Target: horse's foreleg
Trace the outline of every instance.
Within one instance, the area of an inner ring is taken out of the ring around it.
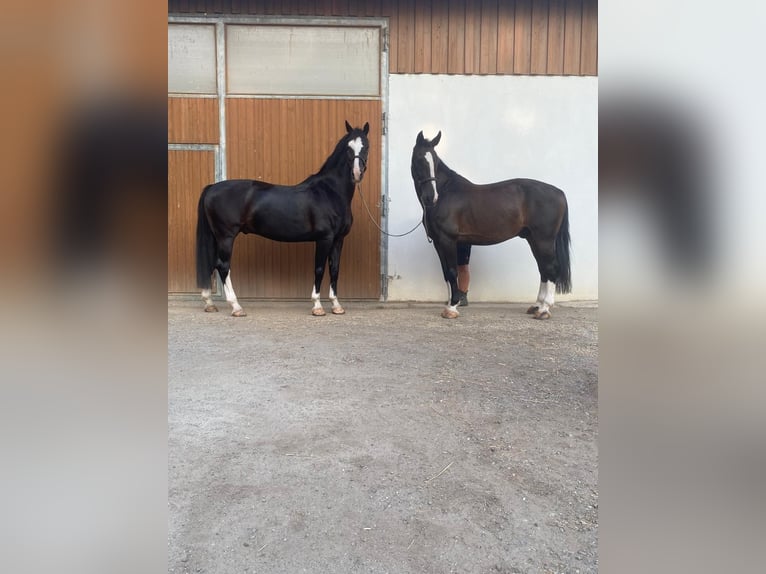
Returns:
[[[339,267],[344,238],[341,237],[336,239],[332,246],[329,257],[330,275],[330,286],[329,295],[332,305],[332,314],[344,314],[345,311],[338,301],[337,294],[337,284],[339,273]]]
[[[459,292],[457,284],[457,243],[447,240],[440,241],[434,240],[434,245],[440,260],[445,281],[448,283],[450,292],[449,297],[449,302],[441,314],[442,317],[452,319],[460,316],[457,308],[459,300]]]
[[[315,278],[314,285],[311,296],[313,302],[312,315],[317,316],[323,316],[326,314],[322,306],[320,299],[320,291],[325,271],[326,263],[333,243],[329,241],[317,241],[315,251]],[[331,290],[331,297],[334,295]]]

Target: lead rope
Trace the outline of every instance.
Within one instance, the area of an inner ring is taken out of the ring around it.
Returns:
[[[375,226],[384,234],[391,237],[402,237],[407,235],[415,231],[423,222],[422,220],[414,227],[410,230],[404,233],[400,234],[395,234],[389,233],[382,229],[375,220],[372,214],[364,197],[361,187],[361,182],[356,184],[359,190],[359,194],[358,194],[361,198],[370,219]],[[428,239],[430,243],[431,241],[430,236]]]

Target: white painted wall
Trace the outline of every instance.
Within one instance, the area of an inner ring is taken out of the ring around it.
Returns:
[[[410,172],[411,153],[419,130],[430,140],[440,129],[443,135],[436,151],[448,166],[476,184],[520,177],[534,178],[553,184],[565,192],[569,202],[572,245],[572,272],[573,290],[570,295],[557,295],[557,299],[596,299],[598,294],[597,95],[597,77],[390,75],[389,80],[389,233],[401,233],[412,228],[422,218],[422,210],[417,200]],[[539,279],[535,261],[525,240],[516,238],[499,245],[472,247],[470,301],[533,301],[538,293]],[[445,301],[448,292],[436,253],[422,227],[406,237],[388,239],[388,300]]]

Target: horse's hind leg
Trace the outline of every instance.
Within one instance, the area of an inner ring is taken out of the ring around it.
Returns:
[[[219,255],[216,267],[223,283],[224,292],[226,299],[232,306],[232,311],[231,315],[235,317],[244,317],[246,314],[238,302],[237,298],[232,285],[230,267],[234,237],[221,242],[218,251]]]
[[[326,315],[321,303],[320,294],[321,284],[324,276],[326,264],[332,245],[332,241],[317,241],[315,249],[315,279],[311,297],[313,302],[312,315],[317,316],[322,316]],[[335,294],[331,291],[331,297]]]
[[[218,312],[218,308],[215,305],[212,300],[212,289],[203,289],[201,292],[201,297],[205,303],[204,312]]]
[[[553,239],[543,241],[539,241],[530,237],[526,237],[537,263],[541,279],[538,293],[536,303],[527,310],[527,314],[533,314],[534,318],[539,319],[550,319],[550,308],[554,305],[555,283],[556,278],[558,275],[558,266],[555,255],[555,245]]]
[[[527,309],[526,314],[535,314],[543,304],[543,300],[547,291],[547,287],[545,283],[542,279],[542,274],[537,297],[535,303]],[[539,252],[537,248],[537,245],[533,238],[527,234],[524,236],[528,243],[535,259],[537,263],[539,260]],[[538,268],[539,270],[539,263]]]

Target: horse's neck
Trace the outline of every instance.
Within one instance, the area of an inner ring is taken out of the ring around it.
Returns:
[[[312,183],[316,184],[323,181],[328,187],[332,189],[350,205],[355,191],[355,185],[348,176],[344,177],[342,172],[338,171],[329,171],[329,172],[317,174],[312,177],[314,181]]]
[[[443,181],[442,185],[448,186],[458,182],[471,183],[468,179],[462,176],[447,166],[446,166],[443,161],[439,163],[436,176]]]
[[[356,186],[349,178],[341,178],[340,181],[341,183],[337,187],[338,191],[349,205],[353,199],[354,194]]]

